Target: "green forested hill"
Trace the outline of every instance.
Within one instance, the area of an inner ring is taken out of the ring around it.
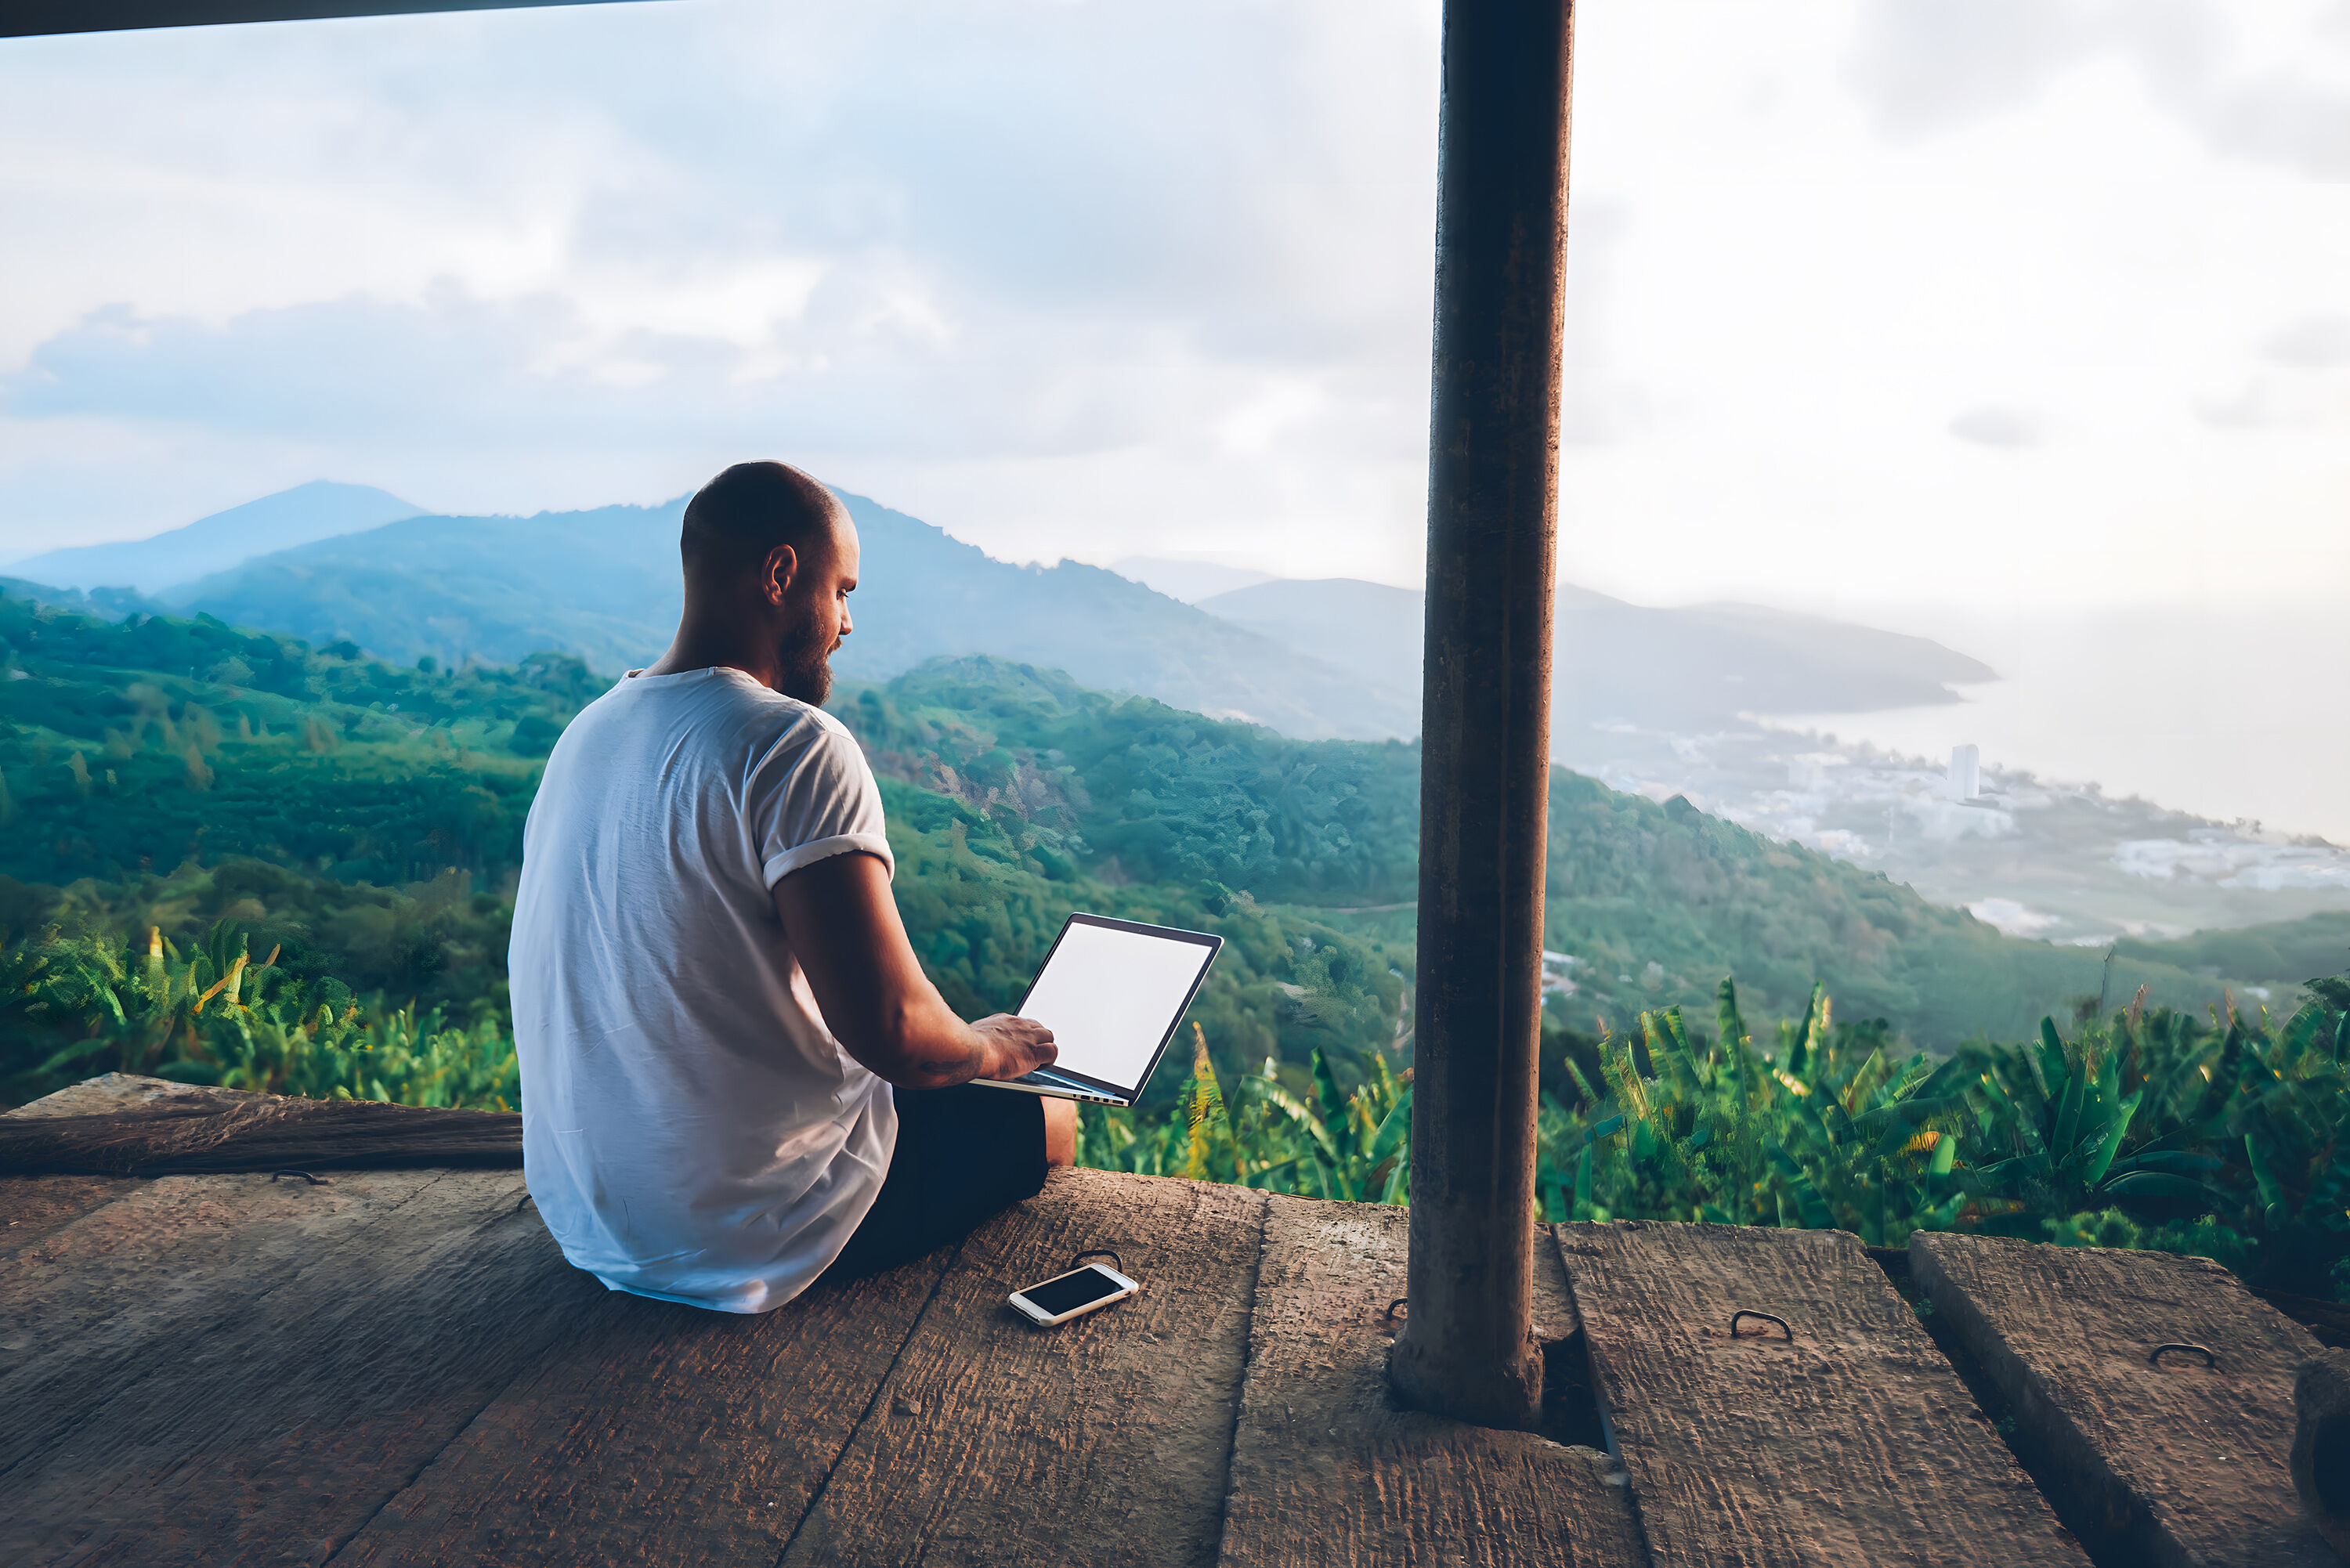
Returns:
[[[241,633],[215,620],[136,617],[116,624],[0,597],[0,938],[22,940],[50,929],[123,947],[153,928],[182,946],[231,921],[255,960],[279,949],[279,971],[336,997],[374,992],[463,1015],[503,1013],[505,935],[523,823],[541,761],[568,718],[603,686],[575,659],[545,654],[511,668],[399,669],[359,657],[357,649]],[[1409,949],[1351,937],[1297,909],[1274,909],[1198,877],[1139,877],[1087,846],[1080,829],[1060,855],[1001,805],[921,787],[885,762],[882,771],[908,928],[945,994],[971,1012],[1012,1006],[1064,917],[1075,908],[1220,930],[1228,946],[1193,1013],[1229,1065],[1274,1056],[1301,1066],[1319,1045],[1347,1067],[1395,1037]],[[16,1080],[61,1042],[0,997],[0,1077]],[[1157,840],[1140,827],[1109,835],[1139,867]],[[986,761],[956,754],[972,778],[988,776]]]
[[[1266,901],[1346,906],[1408,900],[1416,888],[1418,747],[1404,742],[1294,742],[1252,725],[1210,720],[1152,701],[1091,691],[1060,672],[981,657],[933,661],[885,684],[847,684],[830,705],[858,734],[880,773],[958,799],[1018,828],[1040,869],[1068,862],[1109,880],[1214,881]]]
[[[1964,912],[1929,904],[1907,887],[1801,846],[1778,844],[1675,800],[1661,805],[1561,769],[1553,772],[1546,945],[1574,961],[1558,971],[1575,990],[1554,997],[1554,1012],[1578,1030],[1627,1023],[1638,1010],[1678,1002],[1709,1013],[1719,980],[1733,972],[1759,1015],[1801,1013],[1814,980],[1824,980],[1850,1017],[1883,1016],[1920,1044],[1945,1045],[1979,1034],[2014,1038],[2104,985],[2124,1000],[2144,982],[2154,1003],[2198,1008],[2220,1001],[2221,983],[2153,951],[2123,951],[2106,973],[2104,952],[2009,938]],[[1065,854],[1104,877],[1215,881],[1274,902],[1327,909],[1401,905],[1416,897],[1418,748],[1402,743],[1303,742],[1085,690],[1061,674],[976,659],[933,663],[887,684],[846,691],[834,702],[881,768],[1014,822],[1039,866]],[[1330,916],[1343,925],[1409,937],[1409,911],[1367,920]]]
[[[575,659],[538,654],[514,667],[402,668],[199,619],[136,616],[116,624],[0,597],[0,922],[16,937],[53,927],[124,940],[153,925],[182,941],[227,919],[297,976],[452,1010],[501,1009],[507,903],[536,771],[563,724],[603,683]],[[935,661],[884,683],[845,682],[833,704],[865,743],[885,784],[908,923],[941,985],[960,1007],[1010,1005],[1065,913],[1080,908],[1221,929],[1232,941],[1198,1012],[1220,1058],[1302,1064],[1319,1044],[1344,1064],[1398,1036],[1416,879],[1417,747],[1402,742],[1308,742],[1086,689],[1057,672],[975,658]],[[1554,783],[1549,946],[1571,958],[1554,1003],[1559,1020],[1585,1032],[1669,1001],[1707,1005],[1721,975],[1734,972],[1757,1017],[1800,1012],[1814,979],[1825,979],[1846,1016],[1882,1015],[1923,1044],[2020,1033],[2100,982],[2101,953],[2014,940],[1875,876],[1708,817],[1679,802],[1662,806],[1561,772]],[[2135,949],[2115,961],[2114,995],[2150,982],[2155,1000],[2198,1007],[2218,999],[2220,979]]]
[[[1721,975],[1732,973],[1759,1015],[1799,1014],[1813,981],[1824,981],[1845,1017],[1884,1017],[1918,1044],[1942,1047],[1976,1036],[2017,1038],[2104,988],[2117,1005],[2146,983],[2151,1003],[2200,1011],[2221,1001],[2221,984],[2142,952],[2117,955],[2108,973],[2103,951],[2008,937],[1963,911],[1929,904],[1908,887],[1798,846],[1781,844],[1698,811],[1679,796],[1661,805],[1559,769],[1553,775],[1546,940],[1578,961],[1568,972],[1581,989],[1565,1012],[1586,1027],[1594,1012],[1620,1024],[1637,1009],[1677,1002],[1704,1016]]]
[[[2258,986],[2282,999],[2313,978],[2337,974],[2350,967],[2350,911],[2320,911],[2302,919],[2227,929],[2202,931],[2170,940],[2126,940],[2116,945],[2123,957],[2183,968],[2214,982],[2229,976]]]

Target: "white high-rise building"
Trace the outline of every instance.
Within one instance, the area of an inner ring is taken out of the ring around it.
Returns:
[[[1952,751],[1949,769],[1948,789],[1950,798],[1962,801],[1976,798],[1981,793],[1980,750],[1976,744],[1970,743],[1955,746]]]

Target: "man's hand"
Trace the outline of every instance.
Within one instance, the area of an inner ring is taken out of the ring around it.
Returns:
[[[976,1078],[1012,1079],[1055,1059],[1051,1031],[1035,1022],[1001,1014],[967,1025],[949,1008],[920,968],[904,932],[881,860],[864,853],[845,853],[814,863],[782,878],[772,893],[785,934],[829,1030],[851,1056],[893,1085],[914,1088],[945,1087]]]
[[[987,1041],[994,1057],[993,1064],[973,1075],[1001,1081],[1014,1079],[1055,1060],[1058,1053],[1052,1031],[1041,1023],[1014,1015],[999,1013],[981,1020],[970,1025],[972,1032]]]

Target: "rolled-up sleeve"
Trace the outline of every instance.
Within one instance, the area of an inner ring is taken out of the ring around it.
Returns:
[[[785,736],[754,774],[747,815],[758,834],[766,885],[772,888],[794,870],[845,852],[877,856],[894,878],[894,860],[886,837],[883,806],[870,768],[852,735],[830,717],[811,711],[808,720]]]

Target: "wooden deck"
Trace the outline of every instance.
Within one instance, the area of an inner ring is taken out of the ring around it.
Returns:
[[[1386,1393],[1387,1303],[1404,1291],[1404,1213],[1211,1185],[1074,1170],[955,1247],[871,1281],[821,1289],[766,1317],[739,1318],[611,1293],[564,1264],[514,1170],[341,1171],[326,1186],[255,1175],[0,1178],[0,1564],[1555,1564],[2079,1563],[2098,1561],[2324,1563],[2284,1473],[2293,1366],[2315,1343],[2217,1269],[2160,1257],[1921,1236],[1913,1254],[1929,1323],[1849,1235],[1634,1223],[1548,1229],[1540,1306],[1554,1385],[1593,1391],[1555,1409],[1551,1436],[1487,1431],[1393,1407]],[[1035,1331],[1010,1314],[1003,1296],[1090,1246],[1116,1247],[1145,1292],[1059,1331]],[[2210,1345],[2220,1365],[2143,1356],[2163,1338]],[[2024,1423],[2020,1466],[1985,1405]]]

